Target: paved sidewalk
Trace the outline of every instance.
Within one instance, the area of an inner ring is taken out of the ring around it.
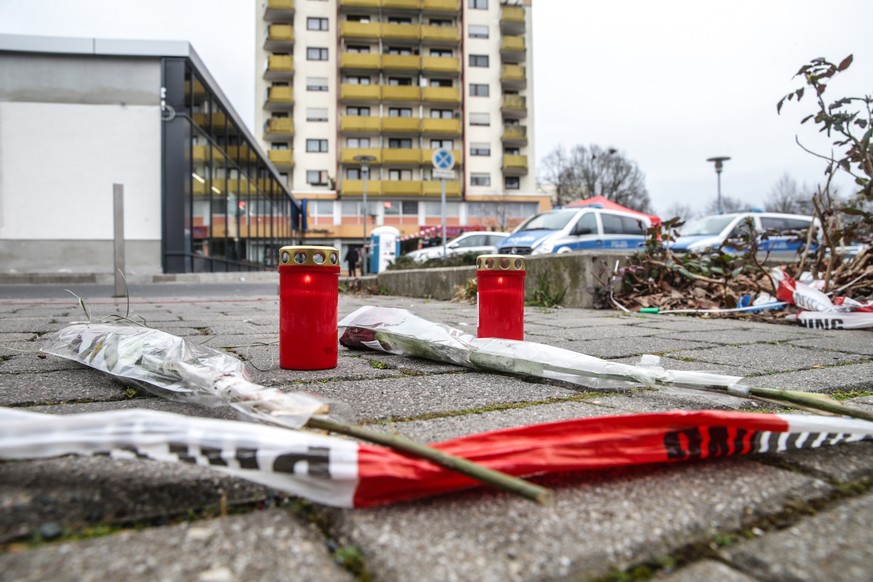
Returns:
[[[426,500],[372,509],[342,510],[300,501],[270,489],[195,466],[101,458],[72,458],[0,464],[0,580],[329,580],[426,581],[587,580],[625,573],[640,581],[650,576],[670,580],[868,580],[873,578],[873,444],[857,443],[795,453],[553,476],[537,480],[555,491],[555,502],[547,507],[483,488]],[[135,299],[131,308],[151,326],[236,353],[253,364],[256,383],[309,390],[348,403],[359,419],[422,441],[436,441],[482,431],[571,418],[638,412],[705,408],[773,411],[774,407],[728,397],[626,388],[593,391],[555,382],[538,382],[460,369],[427,361],[341,349],[338,369],[318,372],[293,372],[277,369],[278,299],[274,296]],[[635,363],[642,354],[661,354],[667,368],[704,370],[745,376],[751,385],[841,394],[852,405],[873,410],[873,335],[868,331],[822,331],[746,321],[660,316],[624,316],[612,311],[526,308],[526,338],[617,361]],[[0,404],[56,414],[136,407],[231,419],[229,411],[168,402],[132,389],[99,372],[37,352],[45,335],[85,317],[74,300],[0,301]],[[367,304],[407,308],[422,317],[475,332],[476,306],[396,297],[340,296],[340,317]],[[122,311],[123,303],[107,300],[88,303],[97,316]]]

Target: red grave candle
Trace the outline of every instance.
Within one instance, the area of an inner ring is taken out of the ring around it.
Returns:
[[[338,281],[340,269],[339,252],[335,247],[310,246],[286,246],[279,250],[279,341],[280,367],[284,369],[301,370],[315,370],[335,368],[337,364],[338,340]]]
[[[522,257],[511,255],[483,255],[477,258],[478,318],[478,338],[490,337],[520,340],[524,340],[524,280],[526,273],[525,262]]]

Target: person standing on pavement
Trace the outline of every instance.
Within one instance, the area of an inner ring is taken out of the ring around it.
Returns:
[[[345,259],[348,264],[348,273],[350,277],[355,277],[357,270],[357,264],[359,260],[359,255],[358,251],[356,247],[349,247],[346,253]]]

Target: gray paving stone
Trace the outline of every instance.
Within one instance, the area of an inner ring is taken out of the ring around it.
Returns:
[[[275,493],[271,489],[243,480],[225,476],[211,469],[194,465],[143,460],[121,460],[102,457],[65,457],[56,459],[6,463],[0,473],[0,489],[3,501],[0,516],[0,541],[28,537],[43,524],[52,523],[64,528],[100,523],[124,523],[180,515],[210,507],[216,508],[225,494],[230,504],[261,500]]]
[[[835,331],[830,333],[826,336],[822,336],[791,341],[795,346],[817,349],[847,353],[862,354],[868,356],[873,356],[873,335],[868,331],[862,331],[844,330],[839,332]]]
[[[188,581],[309,580],[351,582],[355,577],[336,564],[328,552],[322,535],[313,525],[307,524],[286,511],[275,509],[249,514],[162,527],[141,532],[127,531],[102,538],[71,543],[54,544],[21,553],[0,555],[0,579],[39,582],[46,580],[102,582],[106,580],[167,581]]]
[[[767,455],[766,458],[791,467],[806,474],[845,484],[853,484],[873,478],[873,442],[858,442],[826,447],[820,449],[796,451],[788,455]]]
[[[119,380],[110,375],[78,365],[78,368],[66,369],[35,374],[9,373],[0,373],[0,406],[24,406],[53,403],[92,401],[122,401],[128,398],[128,386]]]
[[[744,379],[746,385],[814,392],[832,392],[836,390],[873,390],[873,362],[854,364],[773,374]]]
[[[82,364],[56,356],[37,352],[12,356],[0,362],[0,373],[4,374],[25,373],[31,374],[36,373],[52,372],[64,370],[76,370],[81,368]]]
[[[725,346],[708,349],[700,349],[693,351],[678,351],[670,355],[677,358],[686,357],[717,364],[730,365],[738,364],[768,372],[782,372],[808,369],[822,366],[826,367],[851,363],[861,360],[864,356],[793,347],[792,345],[755,344],[751,345]]]
[[[555,397],[575,395],[575,391],[543,384],[528,383],[518,379],[470,372],[465,372],[457,374],[351,381],[326,382],[309,388],[323,397],[340,400],[350,405],[360,420],[403,418],[431,413],[475,409],[499,403],[535,401]]]
[[[677,339],[693,341],[704,341],[724,345],[733,345],[752,344],[768,342],[783,342],[790,341],[796,345],[795,340],[803,337],[802,329],[795,332],[783,331],[782,326],[771,326],[776,329],[769,330],[731,329],[709,332],[702,331],[684,332],[672,332]]]
[[[605,359],[621,358],[646,354],[660,354],[675,353],[689,357],[698,352],[708,348],[713,345],[704,342],[676,340],[671,335],[642,336],[635,335],[621,339],[622,341],[589,340],[577,341],[562,341],[557,338],[548,342],[548,344]]]
[[[731,564],[761,580],[785,580],[808,581],[833,580],[867,582],[871,577],[870,549],[873,544],[873,529],[869,526],[873,518],[873,494],[867,494],[801,521],[788,529],[771,533],[724,552],[726,558]]]
[[[553,580],[585,579],[606,574],[667,553],[692,541],[720,532],[736,530],[749,520],[777,511],[793,499],[814,499],[831,489],[820,481],[741,460],[679,466],[592,472],[545,481],[556,491],[555,504],[546,508],[503,494],[480,491],[383,508],[353,511],[329,510],[336,532],[363,550],[368,571],[378,580],[459,581]]]
[[[731,582],[755,582],[755,579],[750,577],[743,573],[717,561],[711,560],[702,560],[686,567],[671,575],[659,579],[665,582],[695,582],[708,581]]]

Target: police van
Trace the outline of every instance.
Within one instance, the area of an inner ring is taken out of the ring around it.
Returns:
[[[750,226],[758,238],[758,247],[759,255],[765,255],[771,258],[794,259],[806,244],[807,232],[815,220],[810,216],[793,214],[762,212],[743,212],[708,216],[687,222],[678,229],[679,237],[668,245],[672,252],[681,253],[689,252],[702,253],[717,250],[730,254],[741,252],[732,241],[737,241],[747,235]],[[811,240],[816,241],[818,233],[816,232]]]
[[[563,253],[580,250],[636,250],[645,244],[646,232],[650,225],[650,220],[642,214],[587,206],[582,208],[566,208],[554,210],[532,216],[516,228],[498,247],[497,253],[528,255],[532,254]]]

